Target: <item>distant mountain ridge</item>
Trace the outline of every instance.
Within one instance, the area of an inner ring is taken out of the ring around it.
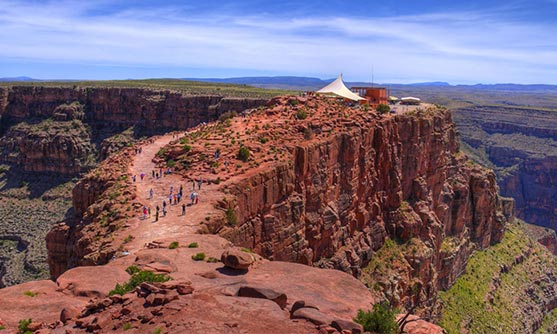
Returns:
[[[210,78],[179,78],[171,80],[181,80],[216,83],[247,85],[262,88],[272,89],[305,90],[316,90],[323,87],[335,79],[323,79],[312,77],[290,76],[255,76],[253,77]],[[472,90],[529,92],[552,91],[557,91],[557,85],[545,84],[522,84],[504,83],[492,84],[454,85],[447,82],[439,81],[421,82],[407,84],[393,83],[374,83],[373,86],[383,86],[393,89],[430,87],[443,90],[451,90],[464,88]],[[37,79],[25,76],[11,77],[0,78],[0,82],[64,82],[81,81],[79,80],[47,80]],[[347,86],[368,86],[373,85],[369,82],[363,82],[346,82]],[[101,82],[105,80],[98,80]]]
[[[17,77],[8,77],[0,78],[0,82],[26,82],[39,81],[39,80],[24,76],[21,76]]]

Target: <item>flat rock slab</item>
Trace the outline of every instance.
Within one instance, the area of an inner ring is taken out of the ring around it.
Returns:
[[[316,325],[327,325],[334,321],[332,317],[324,314],[318,310],[314,308],[300,308],[293,312],[290,318],[295,319],[305,319],[311,322]]]
[[[415,334],[441,334],[446,333],[441,327],[431,323],[424,320],[416,320],[420,317],[414,315],[410,315],[406,320],[415,320],[407,324],[404,329],[406,333]],[[397,317],[397,321],[401,319],[405,315],[400,313]]]
[[[81,309],[87,304],[88,298],[79,298],[59,291],[59,287],[55,282],[48,280],[40,280],[21,284],[6,288],[0,289],[0,314],[6,327],[6,333],[16,333],[18,320],[31,318],[35,322],[40,322],[51,323],[60,320],[61,311],[65,308],[74,308]],[[34,297],[29,296],[34,294]]]
[[[359,334],[363,333],[363,329],[362,325],[359,324],[352,321],[340,319],[338,319],[331,322],[331,326],[341,332],[347,331],[352,333],[355,334]]]
[[[128,281],[130,276],[124,269],[114,266],[87,266],[83,267],[77,267],[69,270],[62,274],[56,281],[60,288],[68,291],[77,296],[92,297],[97,297],[102,298],[107,296],[109,291],[113,290],[117,283],[123,283]]]
[[[243,297],[258,298],[270,300],[276,303],[282,309],[286,308],[287,300],[287,296],[283,293],[277,292],[271,289],[255,286],[244,286],[239,289],[238,294],[239,297]]]

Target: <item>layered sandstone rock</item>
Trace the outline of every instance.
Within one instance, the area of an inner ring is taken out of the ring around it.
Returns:
[[[502,238],[506,219],[501,210],[494,173],[471,163],[459,152],[454,124],[448,111],[433,109],[417,114],[397,115],[393,117],[372,117],[353,110],[350,119],[334,118],[328,123],[326,109],[339,114],[345,112],[341,107],[328,105],[326,101],[319,101],[308,110],[323,123],[312,127],[311,120],[305,122],[314,133],[313,139],[289,138],[287,158],[267,168],[260,168],[228,188],[232,196],[227,205],[235,210],[238,220],[236,226],[219,226],[219,233],[236,244],[256,250],[260,254],[271,259],[298,262],[343,270],[358,277],[387,237],[404,243],[417,238],[423,247],[421,256],[408,260],[405,278],[391,288],[402,291],[393,298],[404,303],[411,293],[409,289],[417,283],[420,300],[432,300],[437,290],[449,287],[464,269],[469,255],[473,250],[486,248]],[[272,101],[273,108],[265,117],[288,118],[300,106],[285,99]],[[458,240],[459,247],[440,249],[446,237]],[[312,103],[300,100],[299,105]]]
[[[136,128],[136,132],[148,134],[168,130],[183,130],[201,123],[216,120],[222,113],[230,111],[241,111],[261,105],[265,103],[264,99],[235,98],[219,96],[187,96],[177,92],[127,88],[85,88],[27,87],[18,86],[0,89],[0,113],[4,127],[9,129],[0,140],[0,160],[21,166],[26,172],[54,172],[66,174],[77,174],[96,161],[95,152],[100,151],[100,159],[128,144],[106,142],[103,146],[98,144],[104,139],[115,135],[128,128]]]
[[[502,195],[516,199],[516,215],[530,223],[550,228],[557,229],[557,217],[555,210],[555,200],[557,193],[557,123],[554,112],[543,109],[484,106],[462,108],[455,111],[455,118],[464,143],[468,145],[469,150],[480,163],[487,165],[496,171]]]

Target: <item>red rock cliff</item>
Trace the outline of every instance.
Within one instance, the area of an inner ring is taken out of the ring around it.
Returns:
[[[344,270],[358,276],[384,242],[386,236],[404,243],[413,238],[418,240],[423,249],[408,260],[407,278],[393,288],[403,290],[410,287],[411,279],[419,283],[422,300],[431,300],[437,290],[447,288],[463,272],[469,255],[475,249],[482,249],[501,240],[505,221],[493,173],[469,162],[458,150],[454,124],[448,111],[433,109],[419,113],[371,118],[364,116],[337,120],[331,129],[321,118],[323,124],[312,126],[310,119],[308,127],[321,134],[318,139],[290,141],[290,161],[264,170],[237,183],[230,191],[235,197],[231,201],[239,219],[237,225],[220,227],[220,234],[240,245],[254,249],[263,256],[276,260],[285,260]],[[447,247],[452,241],[456,241],[455,247]],[[409,291],[400,291],[401,299]]]
[[[213,95],[207,96],[188,96],[178,92],[128,88],[82,88],[31,87],[18,86],[0,89],[0,112],[3,127],[6,131],[0,139],[0,160],[19,165],[27,172],[54,172],[66,174],[77,174],[94,163],[98,143],[104,139],[133,126],[138,132],[151,133],[167,130],[186,129],[201,123],[215,120],[223,113],[229,111],[239,111],[265,104],[264,99],[234,98]]]

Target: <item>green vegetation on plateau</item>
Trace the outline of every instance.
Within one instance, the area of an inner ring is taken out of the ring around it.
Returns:
[[[0,82],[0,87],[19,86],[54,87],[106,88],[140,88],[158,90],[171,90],[180,92],[187,95],[217,95],[237,97],[269,98],[280,95],[285,95],[295,93],[294,91],[258,88],[246,85],[226,84],[206,82],[202,82],[174,79],[148,79],[144,80],[110,80],[88,81],[50,81],[28,82]]]

